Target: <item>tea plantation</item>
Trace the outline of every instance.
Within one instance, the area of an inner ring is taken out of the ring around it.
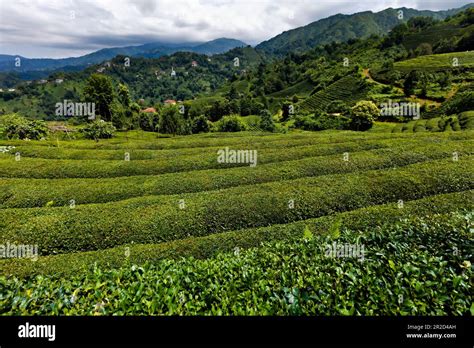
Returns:
[[[410,130],[395,130],[393,125],[378,124],[368,132],[332,131],[279,134],[257,132],[215,133],[165,138],[141,131],[119,132],[115,138],[104,140],[52,140],[36,141],[0,140],[0,146],[13,146],[0,154],[0,245],[36,245],[40,256],[33,258],[0,258],[0,313],[4,315],[415,315],[459,315],[474,314],[472,283],[473,276],[474,140],[470,114],[448,121],[458,125],[438,130],[441,120],[415,121]],[[218,160],[218,150],[226,149],[256,151],[256,163],[224,163]],[[360,246],[357,255],[328,254],[328,246]]]

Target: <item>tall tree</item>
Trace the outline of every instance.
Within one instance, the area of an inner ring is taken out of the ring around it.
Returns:
[[[99,74],[92,74],[87,81],[84,91],[86,101],[95,103],[96,116],[97,115],[101,116],[105,121],[111,121],[112,117],[112,112],[111,107],[114,100],[114,92],[113,88],[112,83],[109,77]]]

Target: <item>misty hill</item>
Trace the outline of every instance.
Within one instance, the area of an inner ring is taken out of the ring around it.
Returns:
[[[234,48],[246,46],[246,44],[239,40],[224,38],[218,39],[203,43],[171,43],[157,42],[136,46],[118,47],[102,49],[84,56],[60,59],[54,59],[28,58],[20,56],[6,55],[0,55],[0,71],[15,71],[21,73],[32,71],[50,71],[59,69],[66,70],[80,70],[90,65],[99,63],[113,58],[119,55],[134,57],[156,58],[178,52],[195,52],[210,55],[223,53]],[[21,67],[15,67],[15,58],[20,57]]]

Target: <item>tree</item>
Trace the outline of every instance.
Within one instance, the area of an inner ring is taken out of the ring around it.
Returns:
[[[418,83],[419,75],[417,71],[412,69],[405,79],[404,84],[404,92],[406,96],[410,96],[415,93],[415,89]]]
[[[260,128],[267,131],[272,132],[276,131],[275,130],[275,124],[272,117],[271,113],[267,110],[265,109],[261,111],[260,116],[261,117],[260,124]]]
[[[128,87],[124,84],[119,84],[118,89],[118,94],[119,100],[123,106],[127,108],[130,107],[131,102],[130,95]]]
[[[177,107],[175,106],[168,106],[163,109],[159,119],[158,126],[158,132],[166,134],[180,135],[189,133],[185,122]]]
[[[86,101],[95,103],[96,114],[100,116],[107,121],[111,121],[112,117],[112,112],[111,107],[114,100],[114,93],[112,83],[109,77],[99,74],[92,74],[87,81],[84,91]]]
[[[338,113],[343,114],[347,114],[350,112],[350,108],[349,107],[344,101],[340,100],[334,100],[329,103],[326,108],[326,112],[330,114]]]
[[[350,114],[351,119],[350,128],[357,131],[364,131],[370,129],[373,125],[374,120],[380,115],[380,111],[374,103],[370,101],[359,101],[351,110],[351,116]]]
[[[203,115],[201,115],[194,119],[192,123],[192,132],[193,134],[200,133],[206,133],[210,131],[209,123],[208,122],[207,118]]]
[[[225,116],[219,122],[218,126],[218,130],[221,132],[235,132],[244,131],[246,128],[245,124],[236,116]]]
[[[290,103],[289,102],[285,102],[282,106],[282,121],[285,121],[289,119],[290,117],[291,114],[292,116],[294,106]]]
[[[231,84],[230,90],[229,91],[227,95],[227,98],[231,101],[239,98],[239,95],[236,88],[234,84]]]
[[[433,54],[433,50],[431,45],[428,43],[422,43],[416,48],[415,53],[418,56],[430,55]]]

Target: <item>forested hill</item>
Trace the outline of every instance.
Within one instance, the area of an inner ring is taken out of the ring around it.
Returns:
[[[444,11],[422,11],[405,8],[393,9],[391,8],[375,13],[369,11],[357,13],[350,15],[339,14],[320,20],[316,21],[305,26],[284,32],[277,36],[256,46],[257,49],[261,50],[267,54],[280,57],[292,52],[302,52],[310,49],[316,46],[333,42],[345,42],[350,39],[363,38],[373,35],[385,35],[393,28],[403,22],[405,22],[414,17],[430,17],[437,20],[441,20],[454,15],[470,7],[474,7],[474,4],[469,4],[461,8]]]

